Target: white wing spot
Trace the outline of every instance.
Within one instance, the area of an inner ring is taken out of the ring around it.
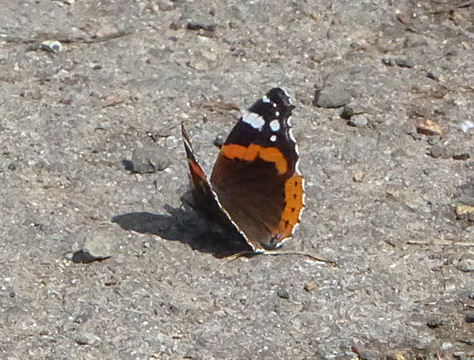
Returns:
[[[279,121],[275,119],[276,120],[272,120],[269,125],[271,130],[273,131],[271,132],[276,132],[280,130],[280,125]]]
[[[277,111],[275,113],[276,118],[277,117],[281,114]]]
[[[275,142],[277,138],[278,137],[274,134],[270,137],[270,141],[273,142]]]
[[[276,108],[277,106],[277,104],[276,103],[272,103],[273,107]]]
[[[243,122],[248,124],[255,129],[261,131],[265,123],[265,121],[262,117],[255,113],[251,112],[245,112],[242,119]]]
[[[263,96],[261,100],[263,101],[261,102],[268,103],[270,102],[270,100],[266,95],[264,96]]]
[[[288,133],[289,135],[290,140],[294,143],[296,144],[296,141],[292,134],[291,127],[291,117],[288,117],[287,122],[288,125],[290,129]]]

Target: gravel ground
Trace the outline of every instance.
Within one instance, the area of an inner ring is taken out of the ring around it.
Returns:
[[[474,3],[467,1],[269,1],[102,1],[0,1],[0,160],[0,264],[0,359],[468,359],[474,357],[474,40]],[[293,132],[300,148],[300,168],[306,180],[306,208],[296,236],[285,244],[284,250],[303,251],[338,261],[338,268],[299,256],[259,256],[228,261],[209,250],[205,221],[181,204],[188,187],[187,166],[178,124],[185,122],[203,167],[210,171],[218,153],[214,140],[227,134],[242,111],[273,86],[285,87],[294,101]]]

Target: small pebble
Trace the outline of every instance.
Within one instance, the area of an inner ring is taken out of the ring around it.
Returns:
[[[80,333],[76,336],[75,341],[78,345],[92,345],[98,342],[100,342],[101,339],[94,334],[92,333],[87,332],[84,332]]]
[[[313,102],[313,105],[318,107],[325,108],[338,108],[347,105],[352,99],[351,94],[341,87],[326,87],[328,88],[320,89],[316,90],[315,95]]]
[[[465,321],[468,323],[474,323],[474,313],[470,313],[465,316]]]
[[[204,30],[212,32],[215,31],[217,24],[211,20],[205,19],[201,19],[199,20],[189,21],[187,24],[187,29],[193,31]]]
[[[437,328],[443,325],[443,322],[439,319],[431,319],[427,324],[428,327],[432,329]]]
[[[40,47],[42,51],[43,50],[46,51],[53,53],[59,53],[62,49],[62,45],[59,41],[53,40],[47,40],[42,42]]]
[[[452,348],[453,346],[454,345],[448,342],[444,342],[443,344],[442,342],[441,349],[442,350],[448,350]]]
[[[393,59],[397,65],[398,66],[404,68],[412,68],[414,67],[414,63],[408,59],[400,58]]]
[[[116,279],[116,278],[112,276],[110,277],[106,280],[104,281],[104,285],[109,287],[112,286],[116,285],[118,283],[118,279]]]
[[[201,71],[205,71],[209,70],[210,66],[208,61],[202,57],[198,56],[193,56],[193,57],[188,63],[187,61],[187,66],[195,70]]]
[[[432,135],[434,136],[429,136],[429,138],[427,140],[428,144],[433,145],[435,145],[439,143],[441,139],[441,136],[439,135]]]
[[[361,171],[357,171],[354,175],[353,177],[353,181],[356,182],[362,182],[365,176],[365,174]]]
[[[383,64],[387,66],[392,67],[395,65],[394,61],[390,58],[382,58],[382,60],[381,60]]]
[[[461,204],[463,205],[458,205],[456,208],[456,215],[460,216],[465,215],[474,215],[474,206],[472,206]]]
[[[234,47],[231,47],[230,50],[231,51],[233,56],[240,57],[244,57],[246,56],[246,52],[245,49],[238,48]]]
[[[404,45],[407,48],[411,48],[420,46],[424,46],[428,45],[428,44],[427,40],[423,37],[418,35],[412,34],[410,34],[405,38]]]
[[[368,125],[368,121],[367,117],[362,115],[362,116],[352,116],[348,123],[350,126],[359,127],[363,127]]]
[[[423,120],[419,122],[416,128],[417,132],[428,136],[433,136],[437,135],[441,137],[443,133],[443,132],[440,126],[435,122],[429,119],[423,119]]]
[[[426,77],[433,80],[438,81],[439,79],[439,77],[435,75],[435,74],[431,72],[427,72]]]
[[[282,288],[278,289],[277,294],[280,298],[285,299],[290,299],[290,295],[288,291],[285,289],[280,289]]]
[[[468,121],[464,121],[459,127],[464,133],[467,133],[470,129],[474,129],[474,122],[467,120]]]
[[[366,106],[360,105],[356,103],[354,104],[348,105],[344,106],[344,107],[340,115],[344,119],[348,120],[353,116],[355,116],[369,113],[370,114],[372,113],[371,109]]]
[[[104,231],[98,231],[91,233],[86,234],[86,238],[83,245],[81,249],[75,252],[71,255],[65,256],[74,263],[89,263],[95,261],[101,261],[110,258],[113,254],[115,246],[115,241],[112,235],[108,231],[102,230]]]
[[[174,10],[175,6],[172,2],[159,2],[157,5],[159,10],[164,11],[162,12],[170,11]]]
[[[344,107],[341,113],[340,117],[347,120],[351,119],[352,116],[354,116],[354,111],[352,107],[350,106],[344,106]]]
[[[432,146],[429,150],[429,155],[434,158],[438,158],[442,156],[444,154],[444,150],[443,147],[435,145],[436,146]]]
[[[461,271],[466,272],[473,272],[474,270],[474,254],[466,253],[468,254],[463,255],[461,259],[457,265],[456,268]]]
[[[470,154],[465,152],[461,152],[463,153],[454,153],[452,156],[453,159],[456,160],[468,160],[470,158]]]
[[[314,290],[316,286],[314,283],[310,282],[309,282],[304,285],[304,289],[306,292],[310,292]]]
[[[145,174],[146,173],[154,173],[158,171],[162,171],[166,169],[170,164],[170,160],[163,151],[160,151],[159,147],[156,145],[147,146],[140,143],[133,151],[131,162],[131,167],[135,173]]]

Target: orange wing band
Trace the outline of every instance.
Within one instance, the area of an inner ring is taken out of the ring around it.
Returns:
[[[299,174],[295,174],[285,182],[285,208],[281,216],[281,219],[275,234],[273,235],[278,235],[278,239],[283,239],[292,235],[293,229],[300,220],[300,214],[304,206],[303,198],[304,194],[303,183],[303,178]]]
[[[199,165],[191,159],[188,159],[188,163],[191,170],[191,174],[195,174],[199,176],[200,178],[205,179],[206,179],[206,176]]]
[[[268,147],[263,147],[258,145],[252,144],[247,147],[235,144],[223,145],[221,149],[221,154],[230,159],[236,159],[248,161],[253,161],[258,158],[259,158],[265,161],[274,163],[276,167],[279,174],[285,174],[288,170],[288,164],[283,155],[279,150],[274,148]]]

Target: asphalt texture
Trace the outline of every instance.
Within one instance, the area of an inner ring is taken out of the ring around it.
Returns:
[[[471,359],[474,355],[473,315],[474,311],[474,6],[470,1],[220,1],[26,1],[0,1],[0,271],[0,359]],[[296,106],[291,119],[300,154],[300,169],[306,181],[306,204],[299,229],[280,251],[305,252],[336,261],[337,267],[300,255],[260,256],[231,259],[219,256],[214,247],[222,235],[189,206],[188,170],[179,125],[184,122],[204,169],[210,173],[219,150],[214,144],[226,136],[243,111],[273,86],[285,87]]]

